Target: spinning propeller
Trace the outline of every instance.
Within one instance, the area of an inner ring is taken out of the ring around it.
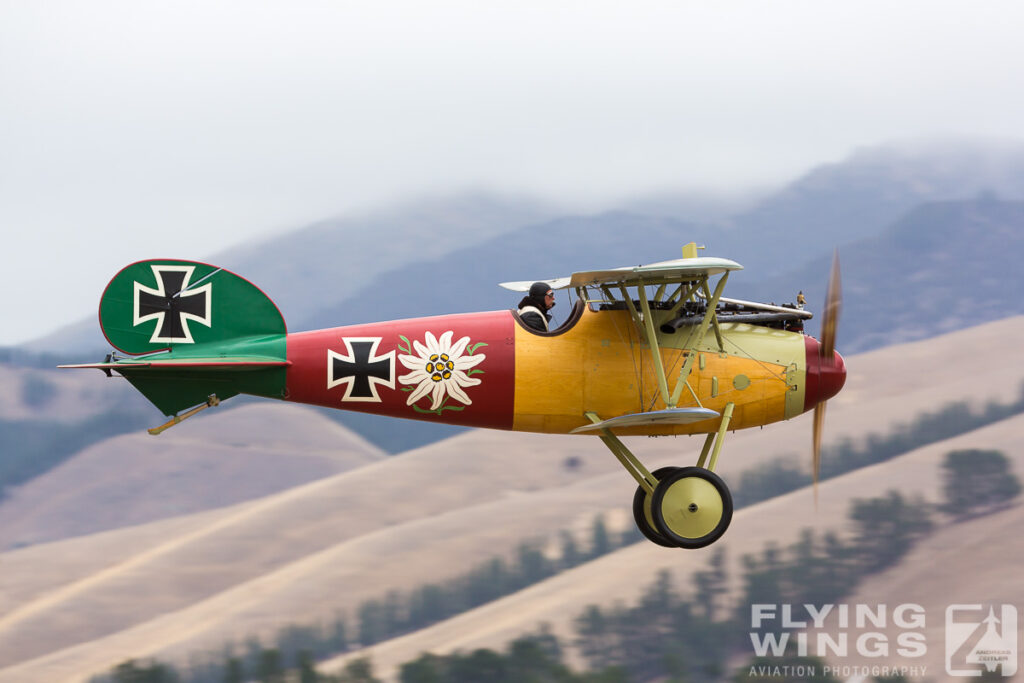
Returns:
[[[821,444],[827,399],[837,394],[845,382],[846,374],[845,364],[841,356],[834,350],[841,304],[841,292],[839,258],[837,249],[834,253],[827,290],[821,329],[821,339],[818,349],[817,363],[812,363],[812,358],[808,356],[808,387],[814,386],[813,396],[820,397],[814,408],[812,465],[815,500],[817,502],[817,486],[820,473],[821,453]]]

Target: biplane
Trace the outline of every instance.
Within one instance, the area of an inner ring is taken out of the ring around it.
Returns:
[[[802,333],[804,321],[813,315],[796,305],[776,306],[722,297],[730,273],[743,267],[729,259],[698,256],[697,245],[690,242],[679,259],[641,266],[582,272],[545,281],[553,290],[568,290],[574,303],[564,323],[544,333],[526,326],[515,310],[436,316],[290,333],[278,308],[261,290],[240,276],[209,264],[177,260],[148,260],[129,265],[114,276],[100,299],[99,317],[103,332],[115,351],[100,363],[60,367],[95,368],[124,377],[171,420],[149,432],[159,433],[202,410],[239,394],[472,427],[547,433],[597,435],[637,483],[632,509],[638,529],[650,540],[664,547],[701,548],[720,538],[731,522],[733,507],[730,491],[715,469],[727,432],[779,422],[814,409],[813,467],[816,482],[825,402],[842,389],[847,370],[834,345],[839,303],[838,262],[834,260],[820,341]],[[648,470],[619,437],[631,435],[693,435],[706,435],[696,465]],[[525,292],[533,281],[502,283],[506,289]]]

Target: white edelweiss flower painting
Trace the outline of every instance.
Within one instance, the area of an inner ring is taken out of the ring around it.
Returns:
[[[464,388],[481,384],[481,380],[469,376],[467,372],[487,358],[484,354],[465,354],[470,339],[467,335],[452,343],[453,331],[447,331],[437,338],[429,331],[425,333],[424,344],[413,339],[412,346],[417,355],[398,355],[398,361],[412,372],[397,378],[403,384],[416,386],[407,397],[407,405],[412,405],[429,394],[431,399],[430,411],[438,411],[449,396],[466,405],[473,404]]]

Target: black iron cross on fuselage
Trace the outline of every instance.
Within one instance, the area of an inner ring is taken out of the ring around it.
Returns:
[[[380,402],[381,400],[377,392],[377,385],[383,385],[394,389],[394,376],[395,352],[391,351],[381,356],[375,355],[381,338],[344,338],[344,342],[349,353],[346,357],[328,349],[329,370],[328,389],[345,383],[347,387],[342,400],[349,401]]]
[[[209,326],[209,285],[190,291],[182,291],[187,285],[191,271],[175,269],[163,269],[158,267],[154,269],[159,285],[156,291],[137,283],[135,321],[136,325],[145,320],[154,319],[158,321],[152,340],[160,342],[193,342],[192,336],[187,327],[186,319],[194,319],[203,324]]]

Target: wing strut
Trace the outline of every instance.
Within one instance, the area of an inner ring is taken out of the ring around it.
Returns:
[[[649,471],[608,428],[602,426],[600,438],[628,472],[648,494],[653,493],[653,489],[657,484],[657,480]],[[600,425],[602,420],[594,413],[589,411],[584,414],[595,425]]]
[[[698,354],[692,350],[688,354],[671,393],[662,361],[653,316],[644,285],[641,283],[638,288],[641,311],[637,311],[623,284],[622,291],[628,308],[640,332],[650,349],[660,393],[663,401],[668,408],[676,408],[691,372],[694,360]],[[707,295],[707,303],[705,313],[698,327],[691,349],[700,347],[709,328],[713,326],[720,349],[723,349],[723,341],[716,317],[716,309],[729,275],[727,270],[722,275],[715,287],[714,293]],[[708,294],[708,276],[703,276],[700,285]]]

